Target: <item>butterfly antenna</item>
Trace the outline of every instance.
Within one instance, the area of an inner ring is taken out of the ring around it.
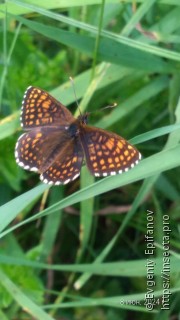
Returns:
[[[80,110],[78,102],[76,93],[75,88],[74,81],[72,77],[69,77],[73,90],[76,102],[77,107],[80,113],[80,115],[82,115],[81,110]]]
[[[95,113],[101,112],[106,109],[111,109],[116,107],[117,105],[117,103],[112,104],[114,105],[108,105],[102,108],[94,110],[95,111],[90,112],[90,114]]]
[[[114,108],[117,107],[117,103],[113,103],[113,105],[109,105],[104,107],[99,110],[100,111],[106,109]]]

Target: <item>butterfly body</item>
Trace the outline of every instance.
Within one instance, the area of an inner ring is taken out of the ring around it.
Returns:
[[[82,165],[85,159],[89,171],[95,176],[105,176],[118,174],[131,168],[140,160],[141,156],[137,149],[131,145],[123,138],[113,133],[102,129],[87,125],[88,117],[88,113],[81,115],[76,119],[67,108],[43,90],[35,87],[29,87],[25,93],[21,113],[21,125],[27,132],[18,139],[15,150],[15,155],[17,163],[23,168],[32,171],[40,172],[40,178],[43,182],[56,185],[69,183],[74,180],[79,176]]]

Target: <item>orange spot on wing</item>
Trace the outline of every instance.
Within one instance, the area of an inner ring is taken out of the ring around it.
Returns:
[[[124,153],[125,156],[128,156],[129,155],[129,151],[127,150],[125,150]]]
[[[74,158],[73,156],[72,163],[76,163],[77,161],[77,156],[75,156]]]
[[[50,102],[49,101],[45,101],[42,103],[42,107],[46,109],[49,109]]]
[[[102,151],[98,151],[97,154],[100,158],[102,155]]]
[[[96,159],[96,156],[90,156],[90,160],[93,161],[97,160]]]
[[[42,136],[42,132],[41,134],[40,132],[36,134],[36,138],[41,138]]]
[[[100,159],[100,165],[104,165],[105,162],[104,159]]]
[[[120,152],[120,150],[118,146],[115,151],[116,154],[119,154]]]
[[[110,140],[109,138],[105,144],[106,145],[108,149],[112,150],[114,147],[114,138],[110,138]]]
[[[120,149],[124,148],[123,147],[123,143],[119,141],[118,142],[117,144]]]

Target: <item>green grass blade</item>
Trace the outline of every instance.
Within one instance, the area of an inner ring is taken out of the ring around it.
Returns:
[[[166,73],[172,71],[172,66],[167,64],[164,60],[150,53],[151,50],[144,52],[138,48],[128,46],[124,43],[120,43],[114,40],[106,38],[102,38],[99,46],[99,50],[98,55],[99,59],[116,64],[134,68],[142,70],[159,72],[162,73]],[[87,35],[86,36],[68,31],[41,24],[42,23],[35,22],[16,16],[17,21],[18,20],[33,30],[51,39],[69,46],[80,51],[84,52],[92,57],[95,40],[91,37]],[[177,59],[180,59],[180,55],[177,54]],[[172,58],[172,51],[170,56]]]
[[[1,285],[5,288],[18,304],[28,313],[36,319],[43,320],[41,319],[48,320],[53,320],[53,318],[46,313],[41,307],[37,305],[24,294],[10,279],[0,268],[0,281]]]
[[[142,4],[133,15],[129,21],[127,23],[121,32],[121,35],[125,36],[129,36],[132,30],[135,29],[137,24],[143,17],[148,11],[154,3],[157,0],[150,0],[148,1],[144,1]]]
[[[1,232],[11,221],[13,221],[18,214],[32,202],[40,196],[43,192],[49,188],[49,186],[44,184],[42,184],[25,193],[12,200],[4,205],[0,207],[0,228]]]

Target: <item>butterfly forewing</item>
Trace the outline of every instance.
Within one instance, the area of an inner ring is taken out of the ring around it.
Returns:
[[[96,176],[103,176],[114,175],[118,173],[122,173],[123,171],[127,171],[132,168],[138,163],[141,158],[141,155],[136,148],[129,143],[121,137],[113,133],[94,127],[86,126],[83,128],[82,139],[82,143],[85,154],[86,160],[87,165],[91,173]]]
[[[69,126],[71,122],[75,120],[70,111],[58,101],[50,95],[45,91],[35,87],[30,86],[26,91],[24,95],[24,99],[22,103],[21,114],[21,126],[25,129],[29,129],[37,127],[55,127],[60,126],[64,127]]]

